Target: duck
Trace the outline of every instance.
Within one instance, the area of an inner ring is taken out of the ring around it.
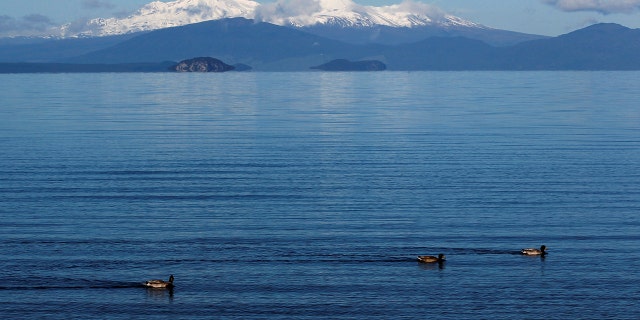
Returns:
[[[144,284],[145,287],[151,288],[170,289],[174,287],[173,283],[174,281],[174,276],[170,274],[169,280],[167,281],[157,279],[151,280],[146,281]]]
[[[524,255],[528,255],[532,256],[539,255],[543,255],[547,254],[545,245],[543,245],[539,248],[541,249],[531,248],[526,248],[521,250],[520,253]]]
[[[435,256],[418,256],[417,258],[419,262],[426,263],[441,263],[445,261],[446,259],[445,255],[441,253],[437,257]]]

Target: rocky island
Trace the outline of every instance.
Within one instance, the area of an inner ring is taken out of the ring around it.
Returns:
[[[196,58],[180,61],[177,65],[170,67],[170,70],[178,72],[223,72],[230,71],[235,69],[235,67],[230,65],[226,64],[220,60],[214,58],[208,57],[200,57]]]
[[[310,68],[325,71],[381,71],[386,70],[386,65],[380,61],[374,60],[351,61],[344,59],[336,59],[324,64],[316,66]]]

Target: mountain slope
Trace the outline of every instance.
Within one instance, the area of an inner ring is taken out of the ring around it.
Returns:
[[[328,25],[318,24],[297,28],[300,30],[324,37],[349,43],[360,44],[375,43],[389,45],[395,45],[418,42],[431,37],[464,37],[479,40],[491,45],[498,46],[508,46],[527,41],[548,38],[544,36],[534,35],[489,28],[480,28],[461,26],[453,26],[445,28],[431,25],[408,27],[393,27],[380,25],[368,27],[359,27],[353,28],[334,25]]]
[[[530,41],[507,47],[493,47],[479,41],[463,38],[431,38],[420,42],[387,48],[384,53],[389,69],[396,70],[640,70],[640,29],[631,29],[615,24],[598,24],[554,38]]]
[[[481,41],[460,37],[434,37],[415,43],[383,48],[383,54],[390,70],[444,70],[448,71],[467,70],[489,70],[498,69],[492,57],[496,56],[502,49],[491,46]]]
[[[514,69],[581,70],[640,70],[640,29],[631,29],[617,24],[603,23],[594,25],[554,38],[523,43],[507,49],[502,54],[504,58],[503,64],[505,68]]]
[[[367,47],[351,45],[313,35],[289,28],[266,23],[255,23],[254,21],[241,18],[233,18],[205,22],[178,27],[163,29],[144,34],[107,49],[101,50],[72,59],[66,62],[85,63],[122,63],[171,61],[177,61],[192,57],[209,56],[220,59],[227,63],[244,63],[260,70],[299,70],[308,68],[307,63],[316,64],[326,59],[334,59],[334,55],[349,58],[360,55]]]
[[[310,66],[322,64],[335,59],[362,60],[379,60],[385,63],[389,70],[617,70],[640,70],[640,30],[633,30],[617,25],[600,24],[554,38],[531,41],[508,47],[495,47],[480,41],[461,37],[434,37],[415,43],[392,46],[384,45],[355,45],[321,37],[293,29],[266,23],[256,23],[251,20],[236,18],[213,21],[154,31],[137,37],[112,47],[81,56],[69,62],[96,63],[128,63],[174,61],[200,56],[211,56],[232,64],[243,63],[250,65],[257,71],[276,70],[307,70]]]
[[[134,38],[138,34],[127,34],[122,35],[88,38],[50,39],[30,40],[26,40],[12,43],[10,42],[0,43],[0,62],[56,62],[61,61],[99,50],[106,49],[130,39]]]

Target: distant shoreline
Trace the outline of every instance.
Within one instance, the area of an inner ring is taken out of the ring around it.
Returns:
[[[81,64],[59,63],[0,63],[0,74],[48,74],[71,73],[181,73],[170,68],[176,64],[156,63],[138,63],[116,64]],[[538,69],[533,68],[511,69],[507,68],[501,69],[495,69],[453,68],[449,69],[445,68],[435,68],[433,69],[418,69],[414,70],[394,69],[388,69],[385,71],[419,72],[422,71],[447,72],[467,72],[471,71],[490,72],[524,72],[529,71],[533,72],[540,71],[560,72],[565,71],[581,71],[588,72],[611,71],[640,71],[637,69],[600,69],[596,68],[592,69],[546,69],[542,68]],[[321,71],[332,72],[329,70],[319,70],[312,68],[305,70],[294,70],[297,72],[316,72]],[[344,72],[360,72],[357,70],[333,70]],[[253,72],[271,72],[274,70],[253,70]],[[234,71],[241,72],[247,70],[236,70]]]
[[[0,63],[0,74],[13,74],[36,73],[131,73],[142,72],[146,73],[153,72],[176,72],[169,69],[175,62],[164,62],[162,63],[136,63],[114,64],[86,64],[64,63]]]

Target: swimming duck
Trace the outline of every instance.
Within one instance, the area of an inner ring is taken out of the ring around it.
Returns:
[[[436,257],[437,256],[418,256],[417,258],[419,262],[426,263],[441,263],[445,261],[446,259],[445,255],[444,254],[440,254]]]
[[[547,254],[545,245],[543,245],[539,248],[541,249],[529,248],[523,249],[521,250],[521,254],[526,255],[543,255]]]
[[[169,280],[167,281],[157,279],[151,280],[146,281],[144,284],[145,287],[154,288],[165,288],[169,289],[173,288],[174,276],[170,274]]]

